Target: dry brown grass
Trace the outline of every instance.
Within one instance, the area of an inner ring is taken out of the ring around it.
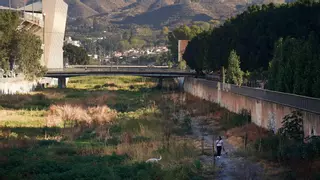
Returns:
[[[0,105],[3,107],[8,108],[6,107],[13,108],[22,108],[26,105],[30,104],[35,101],[42,101],[46,99],[46,98],[44,95],[40,94],[33,95],[27,94],[20,94],[16,95],[0,95]]]
[[[91,107],[77,106],[69,104],[66,104],[62,105],[54,105],[50,106],[49,111],[47,118],[47,126],[51,127],[54,126],[59,126],[64,125],[64,127],[70,123],[71,123],[71,127],[75,126],[77,124],[81,124],[92,125],[93,123],[100,124],[105,124],[109,123],[115,118],[116,114],[116,112],[112,110],[107,106],[106,105],[102,106]]]
[[[253,123],[252,123],[239,127],[233,128],[229,130],[225,133],[226,138],[228,138],[228,142],[232,145],[237,148],[243,148],[245,143],[245,141],[244,140],[247,135],[247,143],[253,143],[257,141],[259,139],[268,136],[270,132],[267,130],[261,127],[260,127]]]
[[[64,99],[66,96],[66,92],[62,91],[58,91],[55,89],[46,89],[42,91],[38,91],[30,93],[32,95],[43,95],[48,99]]]

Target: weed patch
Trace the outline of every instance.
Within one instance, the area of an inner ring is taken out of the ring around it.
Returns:
[[[226,130],[231,129],[236,127],[240,127],[247,124],[251,123],[251,117],[250,113],[245,110],[243,110],[238,114],[227,111],[225,111],[222,115],[220,120],[220,124],[223,130]]]
[[[1,128],[0,141],[0,179],[117,179],[157,179],[161,180],[172,179],[200,179],[201,163],[195,161],[199,153],[193,140],[182,136],[191,132],[191,119],[187,116],[174,124],[172,115],[182,108],[174,99],[163,99],[162,93],[173,94],[169,92],[163,92],[154,88],[157,82],[149,78],[135,77],[71,77],[67,86],[71,88],[61,90],[55,89],[47,89],[28,95],[0,97],[0,104],[5,110],[7,118],[0,121],[0,125],[7,125]],[[164,158],[156,164],[144,163],[147,159],[160,156]],[[172,82],[166,80],[163,84],[173,87]],[[181,135],[173,133],[175,128],[179,129]]]

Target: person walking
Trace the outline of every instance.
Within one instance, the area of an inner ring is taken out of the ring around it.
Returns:
[[[222,138],[221,137],[220,135],[218,140],[216,140],[216,145],[217,153],[216,155],[219,159],[220,158],[222,149],[224,149],[223,142]]]

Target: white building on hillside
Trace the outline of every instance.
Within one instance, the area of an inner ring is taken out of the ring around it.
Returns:
[[[73,38],[70,37],[66,38],[65,42],[66,44],[70,44],[74,46],[81,47],[81,42],[76,40],[72,40],[72,39]]]

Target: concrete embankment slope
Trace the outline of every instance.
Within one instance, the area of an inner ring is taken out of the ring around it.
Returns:
[[[0,94],[13,94],[24,93],[28,93],[32,91],[36,88],[37,84],[37,81],[27,81],[22,78],[18,77],[20,78],[1,78],[0,81]]]
[[[59,81],[55,78],[46,78],[44,77],[37,80],[32,81],[28,81],[26,80],[22,77],[17,77],[15,78],[0,78],[0,94],[20,94],[29,93],[35,90],[38,85],[42,85],[46,87],[52,87],[57,86],[58,82]],[[67,83],[69,79],[70,78],[66,78]]]
[[[248,110],[251,114],[252,121],[259,126],[272,130],[275,132],[281,127],[281,123],[284,117],[295,110],[300,110],[303,114],[304,122],[304,130],[305,136],[315,135],[320,136],[320,99],[313,98],[277,92],[254,88],[244,87],[240,87],[229,84],[224,84],[219,82],[193,78],[186,78],[184,82],[184,91],[206,100],[217,103],[221,106],[233,112],[237,113],[244,109]]]

